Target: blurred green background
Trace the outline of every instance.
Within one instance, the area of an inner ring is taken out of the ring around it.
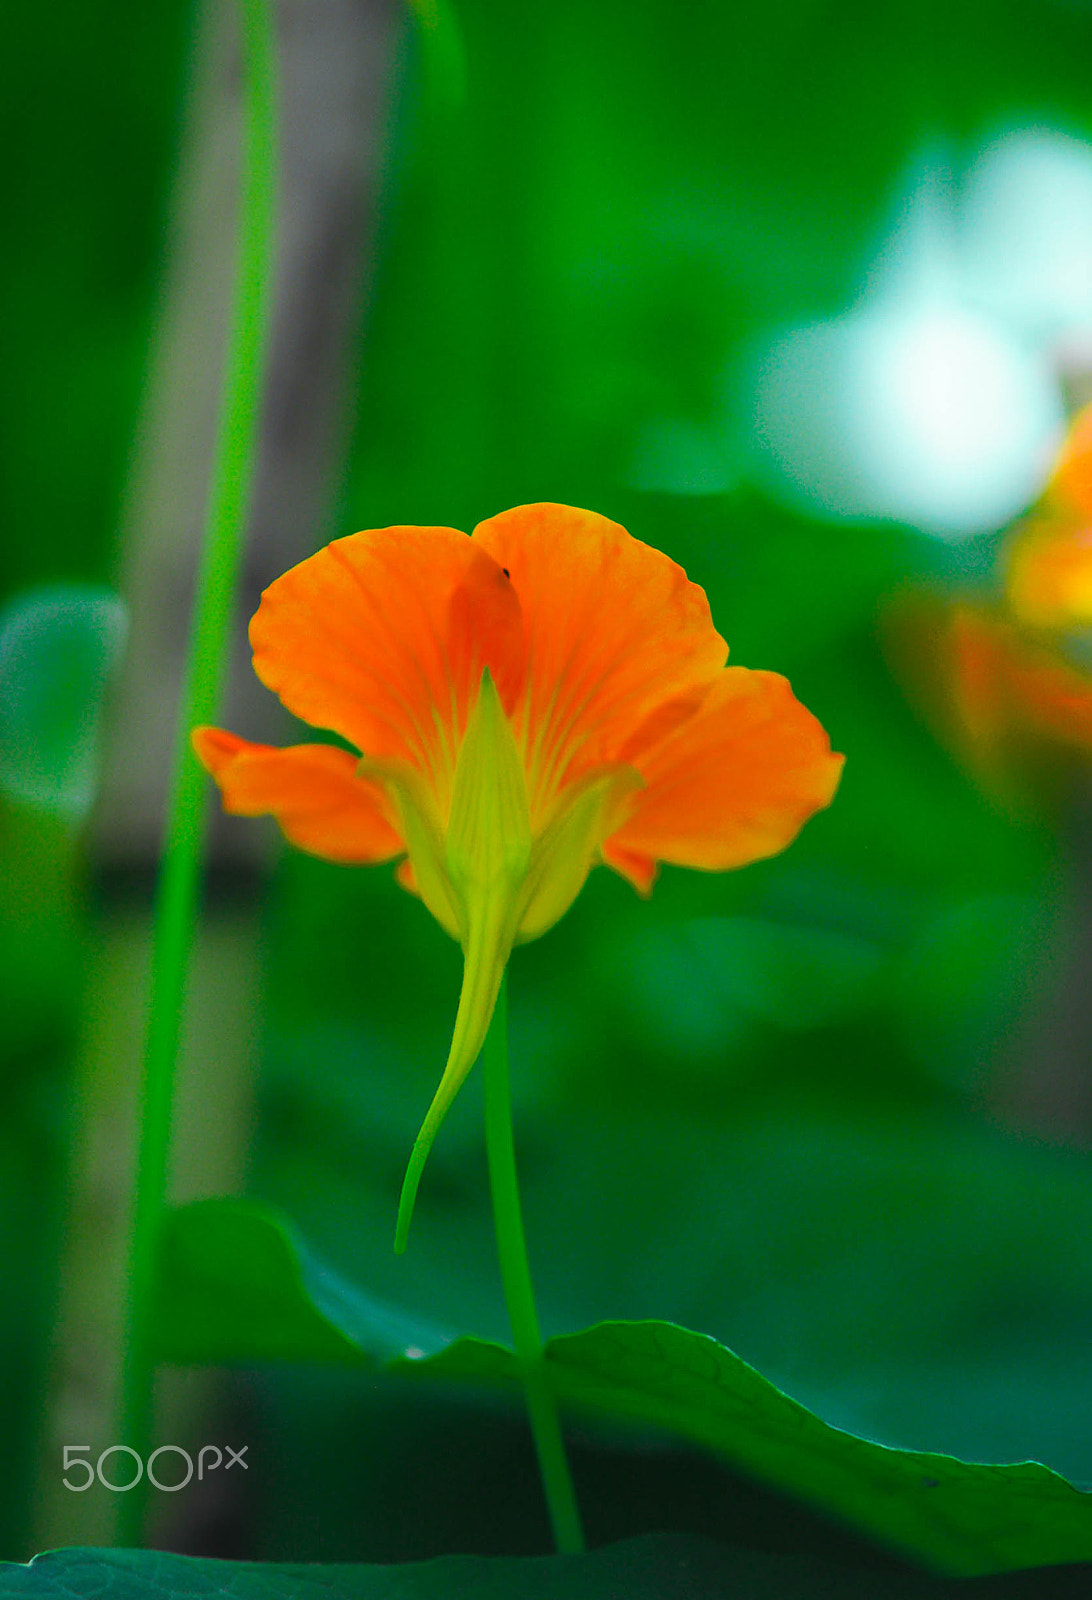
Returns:
[[[1044,1463],[1089,1482],[1092,1172],[1086,974],[1092,927],[1087,769],[1046,801],[1006,810],[934,736],[884,651],[884,616],[907,588],[990,588],[1001,531],[1034,495],[1062,421],[1092,373],[1092,13],[1082,4],[668,6],[660,0],[458,0],[466,102],[395,8],[286,0],[278,9],[285,101],[281,286],[263,454],[228,724],[255,738],[288,734],[246,679],[243,627],[262,584],[333,536],[394,521],[459,525],[540,498],[593,507],[670,554],[705,588],[736,663],[784,672],[848,758],[840,796],[783,857],[722,877],[665,870],[648,905],[601,868],[564,921],[511,965],[514,1090],[529,1239],[546,1332],[604,1317],[664,1316],[717,1336],[828,1421],[890,1444]],[[164,763],[175,703],[218,366],[215,314],[201,345],[201,284],[229,265],[235,47],[228,8],[119,3],[109,22],[69,0],[22,14],[0,62],[6,160],[0,671],[0,1557],[96,1535],[92,1511],[56,1490],[60,1442],[109,1416],[111,1247],[121,1216]],[[486,1337],[506,1332],[488,1220],[479,1085],[463,1092],[430,1159],[408,1256],[390,1253],[402,1166],[446,1052],[459,985],[459,952],[385,870],[342,870],[276,847],[264,823],[216,825],[205,926],[196,966],[177,1160],[179,1193],[244,1192],[283,1207],[330,1263],[385,1298]],[[180,1434],[250,1439],[247,1488],[173,1510],[161,1537],[180,1548],[286,1560],[407,1558],[446,1549],[535,1550],[547,1542],[518,1415],[491,1399],[410,1395],[389,1382],[290,1370],[228,1374],[166,1395]],[[670,1525],[794,1549],[842,1537],[658,1440],[584,1431],[576,1457],[594,1538]],[[133,609],[125,659],[116,594]]]

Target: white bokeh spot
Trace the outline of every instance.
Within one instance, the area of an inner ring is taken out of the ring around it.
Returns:
[[[751,394],[760,473],[780,497],[836,519],[892,518],[948,538],[999,528],[1017,516],[1038,493],[1065,426],[1060,364],[1065,351],[1092,347],[1092,148],[1063,134],[1020,129],[990,144],[973,165],[960,193],[940,160],[916,163],[896,208],[896,218],[862,277],[866,292],[846,315],[781,331],[770,338],[754,363]]]

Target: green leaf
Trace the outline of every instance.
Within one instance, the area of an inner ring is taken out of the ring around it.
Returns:
[[[513,1030],[517,1135],[527,1228],[544,1331],[556,1334],[610,1320],[657,1318],[711,1333],[827,1421],[892,1446],[988,1461],[1039,1460],[1078,1482],[1091,1478],[1086,1418],[1092,1402],[1087,1330],[1092,1326],[1092,1258],[1082,1242],[1092,1229],[1092,1185],[1087,1160],[974,1122],[948,1107],[885,1106],[880,1095],[897,1094],[900,1065],[875,1038],[835,1037],[817,1062],[787,1034],[785,1049],[684,1074],[686,1062],[589,1047],[572,1067],[572,1095],[552,1106],[546,1041],[557,1041],[568,1011],[543,993],[532,1009],[525,989]],[[389,1244],[407,1135],[393,1136],[396,1085],[413,1064],[366,1039],[356,1054],[322,1037],[311,1039],[309,1059],[326,1067],[293,1065],[301,1095],[277,1106],[281,1171],[260,1173],[269,1195],[344,1274],[393,1304],[420,1306],[445,1325],[504,1340],[507,1328],[493,1257],[477,1079],[468,1080],[459,1123],[437,1147],[412,1252],[396,1259]],[[732,1119],[715,1106],[728,1087],[743,1104]],[[368,1095],[376,1102],[370,1123],[358,1103]],[[852,1098],[876,1092],[867,1114]]]
[[[169,1212],[165,1223],[154,1333],[158,1357],[165,1362],[207,1364],[271,1361],[314,1361],[348,1365],[373,1364],[411,1353],[427,1354],[445,1346],[451,1339],[425,1320],[391,1308],[348,1282],[316,1259],[289,1223],[258,1206],[242,1201],[207,1200]]]
[[[889,1449],[830,1426],[782,1393],[745,1362],[713,1339],[664,1322],[606,1324],[549,1342],[548,1355],[557,1393],[572,1403],[663,1426],[722,1455],[762,1479],[943,1570],[968,1576],[1092,1558],[1092,1498],[1040,1464],[977,1465],[944,1455]]]
[[[832,1427],[792,1400],[717,1340],[664,1321],[610,1322],[547,1342],[547,1359],[557,1396],[580,1410],[663,1429],[711,1451],[760,1479],[943,1571],[969,1575],[1092,1559],[1092,1498],[1041,1464],[977,1465],[947,1455],[887,1448]],[[159,1355],[173,1361],[301,1359],[385,1364],[392,1373],[513,1385],[519,1380],[513,1353],[500,1345],[471,1338],[451,1340],[361,1293],[323,1269],[282,1223],[256,1206],[212,1200],[175,1211],[169,1219],[158,1325]]]
[[[1048,1600],[1078,1592],[1088,1573],[1066,1569],[965,1582],[939,1579],[923,1573],[841,1568],[792,1556],[720,1546],[708,1540],[669,1534],[652,1534],[606,1546],[582,1556],[496,1557],[457,1555],[394,1565],[301,1565],[207,1560],[152,1551],[69,1549],[40,1555],[27,1565],[0,1562],[0,1600],[195,1600],[201,1596],[230,1595],[232,1600],[618,1600],[722,1600],[873,1600]]]
[[[713,1451],[762,1480],[943,1571],[968,1576],[1092,1559],[1092,1497],[1040,1464],[987,1465],[962,1462],[948,1455],[890,1449],[829,1426],[776,1388],[739,1357],[713,1339],[666,1322],[608,1323],[547,1342],[547,1359],[557,1397],[580,1409],[661,1427]],[[444,1377],[500,1381],[515,1375],[508,1351],[464,1338],[414,1369]]]

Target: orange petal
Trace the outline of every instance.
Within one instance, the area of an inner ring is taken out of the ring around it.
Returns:
[[[389,820],[389,807],[381,789],[357,774],[357,758],[340,748],[316,743],[283,749],[251,743],[223,730],[202,726],[190,735],[196,754],[221,787],[224,811],[249,816],[268,814],[275,816],[287,838],[302,850],[341,863],[371,863],[390,859],[406,848]]]
[[[659,866],[653,857],[620,846],[617,835],[602,844],[601,854],[606,864],[625,877],[644,899],[650,897]]]
[[[1054,511],[1063,514],[1092,515],[1092,404],[1081,410],[1073,420],[1055,463],[1045,494],[1045,499]]]
[[[407,855],[399,864],[395,871],[395,877],[400,886],[409,893],[420,898],[420,892],[413,866]]]
[[[1003,737],[1032,734],[1082,750],[1092,749],[1092,681],[1054,652],[1024,638],[1009,623],[967,607],[958,607],[951,621],[953,696],[962,727],[980,756],[990,753]]]
[[[405,762],[426,776],[444,810],[457,744],[487,665],[505,705],[512,704],[522,681],[523,633],[518,600],[498,565],[463,533],[442,527],[393,527],[362,532],[332,543],[276,580],[265,592],[250,629],[256,673],[294,713],[312,724],[336,730],[369,756]]]
[[[788,845],[811,814],[830,803],[837,786],[844,758],[831,752],[828,737],[819,722],[796,700],[786,679],[770,672],[727,667],[717,676],[701,710],[635,763],[647,785],[630,799],[630,815],[603,845],[604,859],[641,883],[641,862],[656,859],[707,870],[727,870],[776,853]]]
[[[1092,682],[1062,660],[1032,653],[1027,659],[1013,664],[1010,674],[1010,685],[1020,713],[1033,729],[1044,732],[1064,745],[1083,751],[1092,750]]]
[[[714,628],[705,594],[671,558],[631,537],[622,527],[595,513],[545,502],[517,508],[477,525],[472,539],[509,572],[523,612],[528,651],[526,695],[514,718],[527,747],[533,810],[537,819],[560,784],[603,762],[634,759],[692,707],[691,695],[707,687],[727,657],[727,647]]]
[[[1042,518],[1030,522],[1021,529],[1008,554],[1007,591],[1014,612],[1024,622],[1039,628],[1063,628],[1088,625],[1092,620],[1092,526],[1087,521],[1073,522]]]
[[[970,607],[958,605],[951,611],[946,639],[942,641],[949,659],[945,663],[951,674],[947,686],[957,721],[957,741],[969,745],[972,754],[981,759],[990,759],[1010,717],[1005,682],[1011,650],[1009,626]]]

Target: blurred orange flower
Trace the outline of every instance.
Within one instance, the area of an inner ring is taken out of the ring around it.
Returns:
[[[1064,630],[1092,625],[1092,407],[1087,407],[1074,418],[1037,511],[1017,530],[1007,555],[1006,590],[1013,613],[1019,620],[1033,628]]]
[[[1003,758],[1006,750],[1045,743],[1085,751],[1092,749],[1092,682],[1045,644],[1027,636],[1008,620],[983,610],[960,604],[952,609],[948,623],[956,707],[962,729],[985,765]]]
[[[1014,614],[1029,626],[1046,629],[1061,629],[1092,624],[1092,511],[1086,522],[1061,522],[1039,519],[1026,525],[1010,550],[1007,580],[1008,595]]]
[[[842,765],[821,726],[776,673],[724,667],[728,647],[714,629],[706,597],[677,564],[600,515],[560,505],[537,503],[481,522],[471,537],[445,527],[389,527],[339,539],[289,571],[267,589],[249,630],[257,675],[297,717],[345,737],[358,754],[320,743],[275,750],[210,727],[194,730],[193,747],[221,787],[225,811],[248,815],[272,813],[297,846],[333,861],[365,863],[404,857],[397,874],[463,948],[464,979],[448,1064],[415,1148],[416,1174],[450,1102],[482,1046],[511,946],[541,935],[567,911],[596,860],[603,860],[647,895],[660,860],[709,871],[735,868],[784,849],[811,815],[834,797]]]
[[[1081,660],[1079,633],[1092,622],[1092,406],[1074,418],[1040,499],[1029,516],[1015,528],[1001,559],[999,599],[975,604],[926,595],[905,597],[888,612],[887,635],[896,666],[941,732],[995,795],[1020,807],[1028,798],[1046,799],[1063,758],[1086,757],[1092,749],[1092,675]]]

